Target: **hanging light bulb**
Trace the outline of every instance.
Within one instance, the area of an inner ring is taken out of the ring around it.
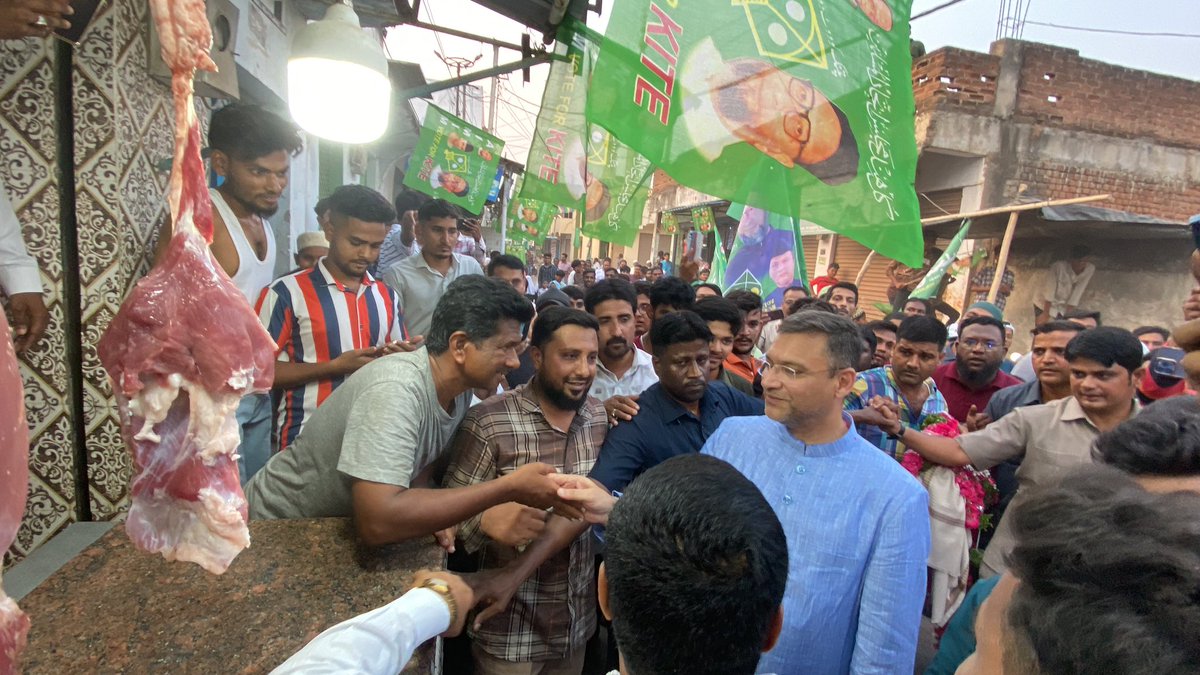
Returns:
[[[366,143],[377,139],[386,131],[391,99],[391,89],[387,60],[380,45],[362,30],[358,18],[351,5],[339,1],[329,7],[323,19],[306,25],[295,35],[288,64],[288,95],[290,112],[297,124],[314,135],[334,141],[350,144]]]

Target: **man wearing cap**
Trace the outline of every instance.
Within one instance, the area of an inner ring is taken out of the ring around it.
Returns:
[[[1137,377],[1137,398],[1144,405],[1168,398],[1185,395],[1196,395],[1187,387],[1186,374],[1181,363],[1186,353],[1181,349],[1170,347],[1162,347],[1151,350],[1144,358],[1140,373]]]
[[[280,278],[263,290],[256,306],[259,316],[278,347],[274,386],[278,435],[271,447],[276,452],[283,450],[296,438],[312,414],[352,373],[383,354],[416,349],[420,341],[409,342],[395,292],[373,278],[366,269],[375,262],[395,213],[390,203],[379,193],[363,186],[348,185],[337,188],[329,198],[327,254],[312,267]],[[242,481],[248,480],[268,459],[267,448],[244,442],[246,473]]]
[[[292,273],[311,269],[316,266],[318,260],[329,254],[329,243],[324,233],[317,230],[317,232],[305,232],[298,236],[294,258],[297,268]]]

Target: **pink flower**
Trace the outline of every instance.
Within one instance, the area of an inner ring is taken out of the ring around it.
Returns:
[[[903,454],[901,461],[902,466],[915,477],[919,474],[924,464],[924,460],[916,451],[908,450]]]
[[[957,421],[952,421],[940,422],[923,428],[922,431],[927,434],[949,438],[954,438],[960,435],[960,429]]]

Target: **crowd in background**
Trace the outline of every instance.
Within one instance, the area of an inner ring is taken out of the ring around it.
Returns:
[[[757,293],[714,285],[694,262],[674,263],[664,251],[652,264],[487,253],[479,224],[446,202],[403,194],[393,202],[365,186],[341,186],[315,207],[322,229],[297,241],[296,271],[273,281],[258,268],[274,245],[264,221],[283,188],[295,130],[263,110],[233,106],[213,115],[213,163],[225,180],[212,194],[222,223],[212,251],[258,312],[279,351],[275,389],[239,408],[243,477],[251,518],[352,517],[360,542],[375,546],[432,536],[447,550],[450,570],[420,575],[417,588],[392,604],[328,630],[280,670],[394,672],[421,639],[468,630],[446,646],[446,673],[543,673],[907,673],[918,665],[933,673],[1191,673],[1200,661],[1199,411],[1167,329],[1109,327],[1077,303],[1094,270],[1085,248],[1071,251],[1034,309],[1037,322],[1026,364],[1006,359],[1013,336],[1003,299],[974,301],[962,314],[911,294],[912,270],[892,269],[894,315],[866,322],[856,285],[839,279],[836,265],[811,283],[784,289],[782,310],[766,313]],[[934,628],[942,635],[932,662],[920,655]],[[985,271],[972,281],[973,293],[992,284]],[[995,481],[995,500],[970,494]],[[1005,273],[1000,284],[1006,298],[1016,280]]]

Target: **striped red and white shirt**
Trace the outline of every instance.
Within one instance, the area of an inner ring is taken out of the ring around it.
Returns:
[[[282,277],[263,290],[257,304],[257,313],[277,345],[277,360],[298,363],[319,363],[331,361],[346,351],[381,346],[392,340],[406,340],[407,336],[396,293],[366,273],[356,293],[333,278],[322,258],[315,267]],[[344,380],[346,376],[336,376],[282,391],[277,404],[278,451],[285,449],[298,435],[312,414]]]

